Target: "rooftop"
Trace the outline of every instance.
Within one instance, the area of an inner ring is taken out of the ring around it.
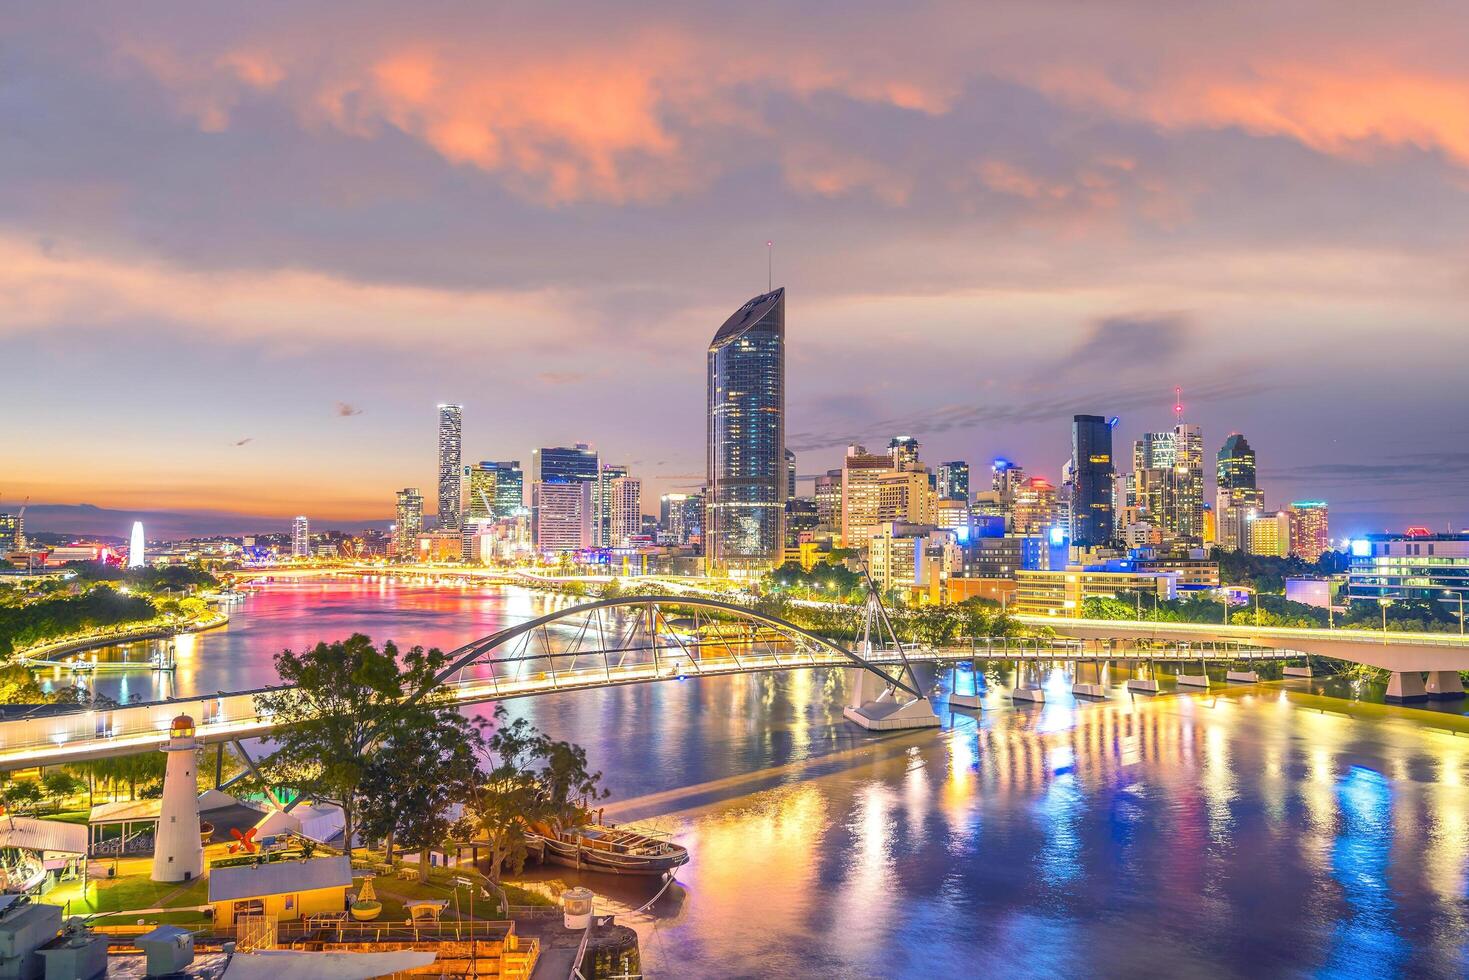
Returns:
[[[350,860],[344,855],[209,869],[209,899],[211,903],[333,887],[350,887],[352,878]]]

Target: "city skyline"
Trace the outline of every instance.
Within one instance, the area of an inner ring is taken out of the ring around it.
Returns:
[[[875,8],[838,26],[800,10],[774,39],[760,7],[715,17],[691,4],[612,14],[555,4],[489,18],[443,6],[411,19],[364,11],[329,60],[299,42],[322,27],[310,3],[259,26],[226,13],[33,9],[7,23],[9,151],[0,160],[0,321],[12,386],[0,506],[86,503],[129,511],[206,511],[347,523],[388,517],[393,491],[409,484],[436,498],[420,423],[427,406],[466,403],[464,459],[524,458],[532,448],[586,440],[639,474],[647,501],[703,482],[700,345],[730,307],[774,282],[789,287],[788,440],[808,478],[838,464],[846,444],[914,434],[934,460],[1009,457],[1056,482],[1075,413],[1121,416],[1117,447],[1167,426],[1169,391],[1178,384],[1210,455],[1231,430],[1247,433],[1278,499],[1327,498],[1344,531],[1464,524],[1469,468],[1460,382],[1469,129],[1451,108],[1469,92],[1456,45],[1469,11],[1448,8],[1428,16],[1312,4],[1249,15],[1035,4],[976,15],[941,3],[900,14]]]

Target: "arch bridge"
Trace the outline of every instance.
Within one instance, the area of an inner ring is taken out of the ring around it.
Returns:
[[[1097,663],[1133,659],[1188,662],[1281,659],[1282,653],[1235,643],[1160,643],[1140,640],[1127,646],[1082,639],[974,638],[938,649],[899,643],[876,599],[870,600],[852,648],[780,618],[743,606],[698,596],[652,595],[600,599],[567,607],[493,633],[454,650],[437,680],[436,696],[459,705],[670,680],[821,667],[846,667],[858,672],[847,717],[867,728],[907,728],[939,724],[927,697],[935,668],[946,664],[998,660],[1028,663]],[[41,711],[0,717],[0,771],[137,753],[161,746],[173,717],[184,712],[195,718],[197,738],[214,744],[268,736],[281,725],[255,706],[264,689],[129,705]]]

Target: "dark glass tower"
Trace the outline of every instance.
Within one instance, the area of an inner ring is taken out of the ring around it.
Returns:
[[[1256,465],[1256,455],[1243,434],[1234,433],[1227,438],[1217,456],[1216,478],[1219,496],[1231,505],[1258,506],[1263,498],[1257,486]]]
[[[787,481],[784,441],[784,288],[753,298],[733,314],[716,333],[708,347],[708,411],[706,557],[711,567],[754,568],[779,563],[784,542],[783,525]]]
[[[1107,544],[1113,537],[1113,483],[1112,428],[1103,416],[1075,415],[1073,421],[1072,444],[1073,448],[1074,484],[1072,503],[1072,543],[1085,547]]]

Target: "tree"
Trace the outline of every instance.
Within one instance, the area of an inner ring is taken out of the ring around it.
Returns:
[[[277,738],[279,748],[272,760],[272,771],[303,790],[342,807],[345,849],[351,854],[358,792],[365,770],[377,746],[401,726],[406,731],[416,727],[424,712],[433,710],[439,697],[435,677],[448,662],[445,653],[416,646],[401,655],[391,641],[378,650],[367,636],[356,633],[344,641],[317,644],[313,649],[299,654],[286,650],[275,657],[275,667],[285,686],[255,696],[256,709],[285,724]]]
[[[42,798],[42,790],[34,780],[27,779],[10,782],[0,794],[0,798],[8,810],[17,811],[23,811],[34,807]]]
[[[82,787],[81,781],[69,772],[62,770],[53,770],[44,775],[41,782],[45,797],[57,805],[64,799],[78,792]]]
[[[508,865],[515,874],[523,867],[528,845],[527,831],[538,825],[557,832],[589,821],[589,803],[607,795],[600,787],[601,772],[588,771],[585,749],[570,743],[552,740],[524,718],[506,724],[508,714],[503,705],[497,705],[494,718],[498,728],[487,741],[493,765],[467,798],[460,832],[484,841],[490,848],[489,878],[498,891],[502,868]]]
[[[428,882],[430,849],[448,836],[452,826],[450,807],[467,799],[482,776],[479,765],[484,743],[479,728],[451,709],[427,709],[399,721],[366,763],[358,791],[361,810],[361,827],[364,838],[384,838],[389,859],[398,845],[420,850],[419,881]]]

